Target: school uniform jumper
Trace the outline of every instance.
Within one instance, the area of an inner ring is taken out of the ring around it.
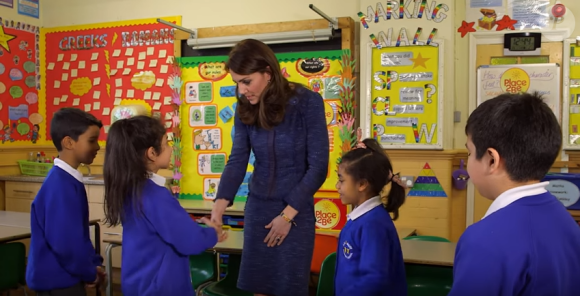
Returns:
[[[26,274],[27,285],[33,290],[42,292],[75,287],[83,283],[92,283],[97,279],[96,267],[102,265],[103,258],[96,253],[90,239],[89,230],[89,221],[88,202],[85,188],[82,182],[82,174],[60,159],[55,159],[54,166],[49,172],[38,193],[32,203],[30,217],[31,237]]]
[[[249,183],[249,192],[246,204],[244,223],[244,247],[238,283],[240,289],[256,293],[280,296],[307,296],[311,261],[314,247],[315,223],[313,196],[324,182],[328,171],[329,145],[323,101],[320,95],[299,86],[296,95],[289,100],[283,121],[277,126],[269,130],[243,124],[236,111],[234,120],[235,134],[231,154],[220,181],[217,196],[232,202],[245,175],[251,150],[255,156],[254,170]],[[264,228],[285,209],[288,204],[299,212],[295,219],[297,226],[292,226],[288,235],[280,246],[270,248],[263,242],[270,230]]]
[[[180,205],[178,201],[165,186],[166,179],[153,173],[142,190],[141,198],[142,208],[137,212],[134,205],[130,203],[124,206],[125,216],[122,221],[123,227],[123,241],[121,275],[123,296],[154,296],[169,295],[190,296],[194,295],[189,268],[189,256],[199,254],[212,247],[217,243],[217,234],[213,228],[203,228],[194,221]]]
[[[486,296],[490,295],[505,296],[569,296],[578,295],[578,281],[580,273],[580,228],[562,204],[544,188],[549,182],[544,182],[511,189],[503,193],[494,201],[483,219],[466,229],[457,246],[454,267],[454,281],[450,296]]]
[[[339,236],[339,243],[336,254],[337,258],[335,274],[335,296],[381,296],[385,295],[398,296],[407,296],[407,287],[404,263],[399,239],[397,231],[390,215],[382,205],[380,197],[376,196],[366,201],[356,208],[348,215],[348,219]]]

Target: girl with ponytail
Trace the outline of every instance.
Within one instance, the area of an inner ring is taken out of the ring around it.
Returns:
[[[117,121],[109,129],[106,147],[104,169],[105,197],[105,221],[109,226],[123,225],[122,275],[122,291],[124,295],[156,296],[161,295],[194,295],[189,269],[189,256],[199,254],[212,247],[219,241],[223,241],[226,237],[221,228],[215,225],[206,218],[202,218],[202,222],[208,225],[208,228],[203,228],[190,218],[178,201],[165,186],[166,179],[156,173],[160,170],[168,168],[172,152],[164,126],[159,120],[145,116],[138,116]]]
[[[342,203],[353,206],[353,210],[348,216],[348,220],[340,234],[337,255],[337,262],[335,278],[335,295],[339,296],[354,295],[362,296],[385,295],[407,295],[407,288],[403,258],[398,235],[393,222],[399,215],[399,209],[405,201],[405,188],[397,173],[393,173],[393,167],[387,155],[375,139],[366,139],[362,142],[360,128],[357,132],[357,144],[355,148],[343,156],[338,169],[338,181],[336,186]]]

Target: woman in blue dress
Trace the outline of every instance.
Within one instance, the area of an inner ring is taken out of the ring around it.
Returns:
[[[245,210],[244,231],[244,243],[238,288],[258,295],[281,296],[307,296],[311,261],[313,253],[315,232],[314,194],[326,180],[329,161],[329,142],[322,96],[300,85],[290,82],[283,76],[274,52],[261,41],[249,39],[240,42],[231,50],[226,67],[235,83],[238,101],[234,119],[235,135],[230,156],[221,178],[212,212],[212,221],[222,225],[222,216],[226,208],[232,204],[237,191],[245,176],[251,151],[255,154],[254,170],[249,183],[249,192]]]

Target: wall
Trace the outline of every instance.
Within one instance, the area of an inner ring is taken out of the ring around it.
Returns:
[[[454,89],[455,97],[454,105],[455,110],[461,112],[461,122],[455,123],[453,129],[454,136],[453,139],[454,143],[453,146],[457,149],[463,149],[467,139],[464,130],[469,113],[468,102],[469,94],[468,89],[469,79],[475,79],[475,73],[469,73],[468,69],[469,49],[468,34],[462,39],[459,33],[455,33],[455,50],[454,54],[455,78],[455,85]],[[580,1],[574,0],[560,0],[560,2],[566,6],[567,10],[572,12],[576,20],[576,26],[571,34],[570,38],[574,39],[576,36],[580,36]],[[465,10],[467,1],[456,1],[455,12],[455,28],[460,27],[465,17]]]
[[[317,14],[307,7],[311,3],[331,17],[352,16],[355,20],[359,1],[339,0],[319,0],[315,1],[309,0],[281,1],[253,0],[240,1],[236,0],[205,1],[197,0],[184,1],[180,0],[166,0],[162,2],[155,0],[112,0],[90,1],[68,0],[50,0],[50,5],[43,5],[42,10],[44,16],[43,23],[44,27],[50,27],[135,19],[174,15],[181,14],[183,27],[191,28],[221,26],[311,19],[318,18]]]

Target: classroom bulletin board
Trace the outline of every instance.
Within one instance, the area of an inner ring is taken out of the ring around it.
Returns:
[[[0,126],[1,144],[5,146],[29,144],[35,144],[40,140],[39,124],[44,121],[40,111],[40,105],[38,93],[40,89],[39,78],[40,67],[39,62],[39,27],[33,26],[29,24],[0,17]]]
[[[147,113],[164,121],[167,128],[171,128],[172,92],[168,82],[174,50],[174,29],[159,23],[154,18],[128,21],[44,29],[41,36],[41,50],[43,54],[41,66],[44,89],[41,95],[46,104],[45,110],[40,110],[42,117],[46,119],[40,127],[47,140],[51,140],[49,135],[50,123],[54,112],[63,107],[75,107],[87,111],[102,121],[104,126],[99,137],[99,141],[104,141],[113,118],[118,119],[132,116],[127,109],[113,109],[117,106],[128,105],[142,106]],[[181,25],[181,17],[165,17],[164,20]]]
[[[233,119],[236,107],[235,84],[225,69],[226,56],[216,56],[214,57],[194,57],[180,58],[183,84],[183,103],[180,109],[182,142],[181,159],[181,169],[182,173],[180,198],[212,200],[216,198],[221,176],[232,148],[232,143],[235,131],[233,124]],[[283,74],[289,81],[302,84],[319,93],[324,98],[328,129],[330,161],[327,178],[320,191],[335,192],[337,160],[341,155],[342,140],[340,134],[339,111],[342,106],[339,96],[341,77],[341,50],[304,52],[277,54]],[[318,198],[317,207],[321,207],[318,228],[342,228],[346,220],[347,208],[336,198]],[[235,201],[243,201],[247,200],[249,179],[252,173],[255,159],[253,153],[250,156],[246,175],[236,195]]]
[[[366,105],[361,104],[361,124],[367,136],[377,139],[384,149],[442,149],[443,131],[442,125],[443,113],[443,41],[437,41],[438,46],[426,45],[416,45],[378,48],[372,43],[368,45],[367,61],[370,71],[367,75],[366,84]]]
[[[568,150],[580,150],[580,133],[579,129],[580,125],[580,46],[576,46],[576,40],[569,39],[564,41],[563,74],[563,119],[562,123],[563,135],[563,149]]]

